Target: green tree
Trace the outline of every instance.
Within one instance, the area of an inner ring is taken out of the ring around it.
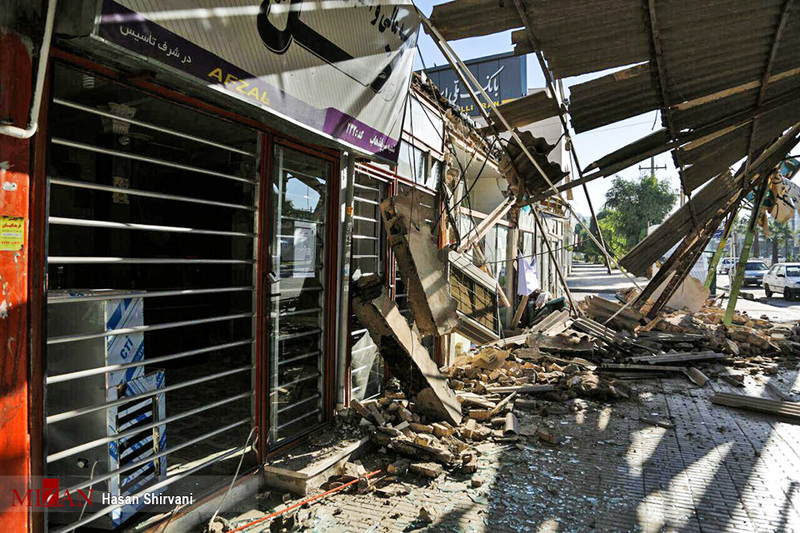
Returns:
[[[658,180],[654,175],[644,175],[636,180],[629,180],[616,176],[606,194],[606,201],[603,208],[598,214],[597,218],[609,251],[618,257],[624,255],[647,235],[647,230],[650,225],[662,223],[675,204],[677,196],[670,187],[668,180]],[[582,244],[580,251],[584,253],[588,260],[596,261],[602,256],[595,245],[587,239]],[[593,222],[590,230],[596,235],[596,229]]]
[[[615,225],[624,238],[628,250],[644,238],[650,225],[662,222],[675,204],[677,196],[672,190],[667,180],[658,180],[654,175],[645,175],[636,180],[626,180],[618,176],[614,178],[612,185],[606,194],[606,202],[603,210],[609,210],[615,212]]]
[[[788,261],[789,259],[791,247],[793,244],[794,236],[789,224],[780,224],[770,218],[769,227],[771,235],[772,245],[772,263],[778,262],[780,253],[779,251],[782,245],[783,251],[783,255]]]

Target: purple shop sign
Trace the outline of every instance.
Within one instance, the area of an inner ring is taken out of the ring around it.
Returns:
[[[182,72],[216,90],[289,119],[377,157],[396,162],[402,121],[403,105],[409,84],[418,27],[418,14],[402,4],[366,4],[359,0],[338,0],[337,9],[301,11],[302,2],[264,2],[261,6],[243,5],[238,7],[185,9],[177,10],[178,0],[165,0],[158,3],[158,11],[151,10],[153,3],[145,0],[121,0],[137,9],[132,9],[112,0],[104,0],[97,35],[101,38],[142,56]],[[285,30],[278,30],[267,16],[286,18]],[[348,32],[341,21],[344,15],[353,20]],[[219,43],[234,41],[241,45],[237,50]],[[236,62],[249,64],[247,69],[222,56],[235,57]],[[333,40],[348,46],[351,52],[337,46]],[[319,8],[324,2],[306,2]],[[366,34],[360,41],[356,29]],[[209,23],[208,13],[217,14]],[[328,30],[329,39],[320,30]]]

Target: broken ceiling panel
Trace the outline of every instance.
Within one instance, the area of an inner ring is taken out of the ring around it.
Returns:
[[[640,0],[578,0],[555,2],[547,2],[539,0],[523,0],[532,29],[555,77],[563,78],[641,62],[649,59],[650,44],[644,28],[644,11]],[[533,52],[524,29],[511,33],[516,55]]]
[[[498,106],[498,110],[506,120],[510,124],[512,128],[517,128],[554,117],[559,116],[559,107],[557,101],[549,96],[547,90],[540,90],[526,96],[519,98]],[[491,116],[493,125],[499,132],[506,131],[504,124],[492,112]],[[490,127],[480,129],[482,133],[491,131]]]
[[[494,0],[457,0],[434,6],[429,19],[446,40],[455,40],[492,34],[523,26],[513,1],[501,2]]]
[[[585,172],[596,169],[599,169],[603,176],[608,176],[632,165],[644,159],[651,153],[657,154],[667,150],[669,141],[669,135],[666,129],[662,128],[607,155],[591,164],[586,168]]]
[[[570,103],[569,107],[573,127],[578,133],[610,124],[623,119],[633,117],[658,108],[660,101],[658,92],[648,63],[644,63],[580,84],[570,87]]]
[[[723,171],[744,157],[751,145],[751,132],[753,128],[752,122],[699,146],[692,144],[683,146],[676,152],[686,167],[684,174],[687,186],[691,190],[696,189],[711,177]],[[752,134],[752,153],[757,154],[778,137],[785,130],[800,120],[800,109],[796,106],[784,106],[761,115]]]
[[[668,71],[667,85],[670,93],[670,102],[674,103],[688,100],[728,88],[747,81],[761,79],[773,42],[785,0],[764,0],[755,4],[750,0],[711,0],[710,2],[692,3],[656,2],[655,6],[658,17],[658,35],[662,48],[662,55]]]
[[[644,29],[644,11],[639,0],[579,0],[556,2],[546,2],[539,0],[522,0],[535,35],[548,58],[550,66],[556,77],[561,78],[649,60],[649,41]],[[433,24],[446,39],[453,40],[492,34],[523,26],[513,0],[458,0],[434,6],[430,19]],[[533,52],[524,30],[511,33],[517,56]]]
[[[627,0],[518,0],[507,3],[485,0],[461,0],[434,7],[434,24],[447,26],[451,39],[519,28],[523,19],[530,27],[517,29],[511,35],[517,55],[532,52],[534,44],[543,53],[555,78],[564,78],[613,68],[621,71],[572,87],[570,114],[576,131],[585,131],[659,108],[670,137],[662,147],[674,149],[679,145],[720,130],[724,131],[672,155],[686,168],[685,181],[694,189],[751,152],[756,153],[800,118],[800,108],[792,95],[800,96],[800,2],[781,0],[710,0],[704,3]],[[636,160],[635,154],[619,160],[619,150],[613,158],[616,166]],[[634,146],[653,153],[652,137]],[[515,17],[514,12],[518,4],[524,5],[525,17]],[[755,126],[736,128],[754,117]]]
[[[446,335],[457,327],[456,303],[451,297],[445,265],[448,250],[439,250],[435,243],[430,224],[425,220],[417,203],[413,201],[410,195],[399,195],[388,198],[380,204],[388,239],[396,260],[399,273],[407,288],[408,300],[414,320],[422,335]]]
[[[503,155],[499,169],[505,174],[509,182],[509,188],[517,198],[534,197],[550,189],[549,185],[521,148],[516,139],[508,141],[507,149],[508,153]],[[529,131],[521,132],[517,131],[517,134],[536,161],[539,166],[546,174],[552,184],[556,184],[569,174],[556,163],[549,161],[548,156],[554,147],[542,138],[536,137]]]

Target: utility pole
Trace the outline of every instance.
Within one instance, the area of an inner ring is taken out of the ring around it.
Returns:
[[[665,170],[668,168],[665,166],[655,166],[655,156],[651,156],[650,161],[650,166],[645,166],[639,165],[639,171],[645,171],[649,170],[651,175],[655,176],[657,170]]]

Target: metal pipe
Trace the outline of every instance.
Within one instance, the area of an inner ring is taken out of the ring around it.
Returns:
[[[49,216],[48,219],[49,224],[73,226],[131,230],[154,231],[182,233],[254,238],[257,234],[251,233],[213,230],[171,226],[155,225],[131,223],[125,223],[109,221],[79,219]]]
[[[741,287],[744,280],[746,265],[748,260],[754,237],[757,232],[758,226],[758,221],[764,201],[767,195],[771,173],[765,173],[762,184],[756,196],[751,214],[748,228],[738,261],[736,265],[735,274],[730,286],[729,298],[725,314],[723,318],[723,323],[726,327],[731,325],[736,305]]]
[[[256,183],[254,180],[191,166],[125,152],[98,147],[91,145],[60,138],[52,138],[51,142],[55,144],[92,152],[144,162],[211,176],[254,184]]]
[[[252,418],[245,418],[238,421],[195,438],[135,462],[128,463],[114,470],[81,482],[71,487],[64,489],[64,492],[59,494],[59,501],[67,492],[74,494],[78,491],[109,479],[130,470],[134,470],[142,466],[166,456],[170,454],[218,435],[248,422],[252,422]]]
[[[171,290],[139,292],[134,291],[126,292],[115,292],[112,294],[71,294],[66,296],[62,295],[55,297],[48,295],[47,304],[50,305],[76,303],[92,301],[98,301],[117,300],[123,298],[134,298],[157,297],[179,296],[190,295],[213,294],[228,292],[247,291],[253,291],[255,287],[249,286],[242,286],[240,287],[225,287],[202,289]]]
[[[282,388],[289,387],[308,380],[313,379],[320,378],[321,374],[318,370],[316,373],[296,379],[286,383],[282,383],[278,384],[276,388]]]
[[[0,134],[10,136],[19,139],[29,139],[38,131],[38,121],[44,90],[44,84],[48,65],[49,53],[52,38],[57,2],[57,0],[49,0],[42,42],[39,55],[39,61],[37,67],[37,73],[32,104],[29,114],[29,120],[28,125],[24,128],[6,124],[0,124]]]
[[[269,315],[273,317],[277,316],[282,318],[287,317],[296,316],[306,314],[314,313],[318,313],[322,311],[322,308],[311,308],[307,309],[303,309],[291,311],[277,312],[273,312]]]
[[[278,360],[278,366],[288,364],[309,358],[314,356],[318,356],[322,353],[319,351],[314,351],[310,352],[307,352],[289,359],[283,360]]]
[[[248,318],[253,316],[253,312],[235,314],[199,319],[158,324],[115,329],[97,333],[68,335],[50,338],[46,341],[48,345],[67,343],[125,334],[140,333],[182,327],[211,323],[242,318]]]
[[[315,394],[306,398],[285,406],[278,409],[278,413],[284,412],[288,410],[292,409],[302,404],[306,403],[310,401],[319,399],[320,397],[319,393],[315,393]]]
[[[206,405],[175,415],[140,426],[135,427],[130,430],[117,433],[115,435],[94,440],[47,456],[46,462],[49,464],[93,448],[135,435],[156,427],[162,425],[178,420],[242,399],[252,396],[255,392],[250,391]]]
[[[238,453],[245,453],[246,447],[238,447],[224,454],[213,458],[201,464],[186,471],[167,478],[160,482],[150,486],[131,496],[139,497],[145,494],[153,492],[191,475],[200,470],[225,459]],[[117,504],[108,506],[93,514],[76,522],[55,530],[53,533],[69,533],[84,525],[94,521],[125,505],[126,504]]]
[[[716,277],[717,266],[723,254],[729,237],[733,227],[738,210],[736,206],[730,214],[722,233],[718,246],[709,263],[706,280],[705,279],[704,287],[710,289],[713,282]]]
[[[50,376],[45,379],[47,385],[88,377],[94,375],[123,370],[130,368],[160,363],[211,352],[254,343],[254,339],[250,339],[217,345],[209,346],[204,348],[177,353],[158,357],[144,359],[129,363],[103,366],[84,370]]]
[[[344,172],[345,184],[344,218],[341,231],[341,247],[339,251],[339,289],[338,293],[339,339],[339,348],[336,355],[336,409],[343,409],[347,401],[347,389],[350,384],[350,374],[347,370],[348,359],[347,352],[350,338],[349,334],[350,326],[350,265],[353,246],[353,216],[355,200],[355,159],[352,154],[346,154],[347,164]]]
[[[308,417],[319,413],[321,409],[315,409],[315,410],[304,414],[289,421],[282,424],[278,425],[276,429],[279,430],[289,426],[299,421]]]
[[[252,370],[252,365],[244,366],[198,378],[133,396],[127,396],[123,398],[59,413],[47,417],[46,421],[48,425],[94,412],[103,410],[130,403],[135,401],[142,400],[165,393],[185,388],[245,371]]]
[[[51,264],[252,264],[253,260],[227,259],[192,259],[170,258],[134,258],[112,257],[88,257],[66,256],[52,256],[47,260]]]
[[[198,137],[190,135],[166,128],[124,117],[107,112],[101,110],[58,98],[53,98],[53,103],[112,119],[112,120],[119,121],[175,136],[181,138],[197,142],[243,155],[256,158],[256,154]]]
[[[255,207],[239,204],[228,203],[189,197],[154,192],[136,189],[130,189],[110,186],[67,179],[57,178],[49,178],[49,182],[53,184],[77,188],[81,188],[127,194],[137,196],[192,203],[252,211],[257,211]]]
[[[277,337],[277,341],[280,342],[288,340],[291,340],[317,334],[322,332],[322,329],[319,328],[312,330],[293,334],[281,335]]]

